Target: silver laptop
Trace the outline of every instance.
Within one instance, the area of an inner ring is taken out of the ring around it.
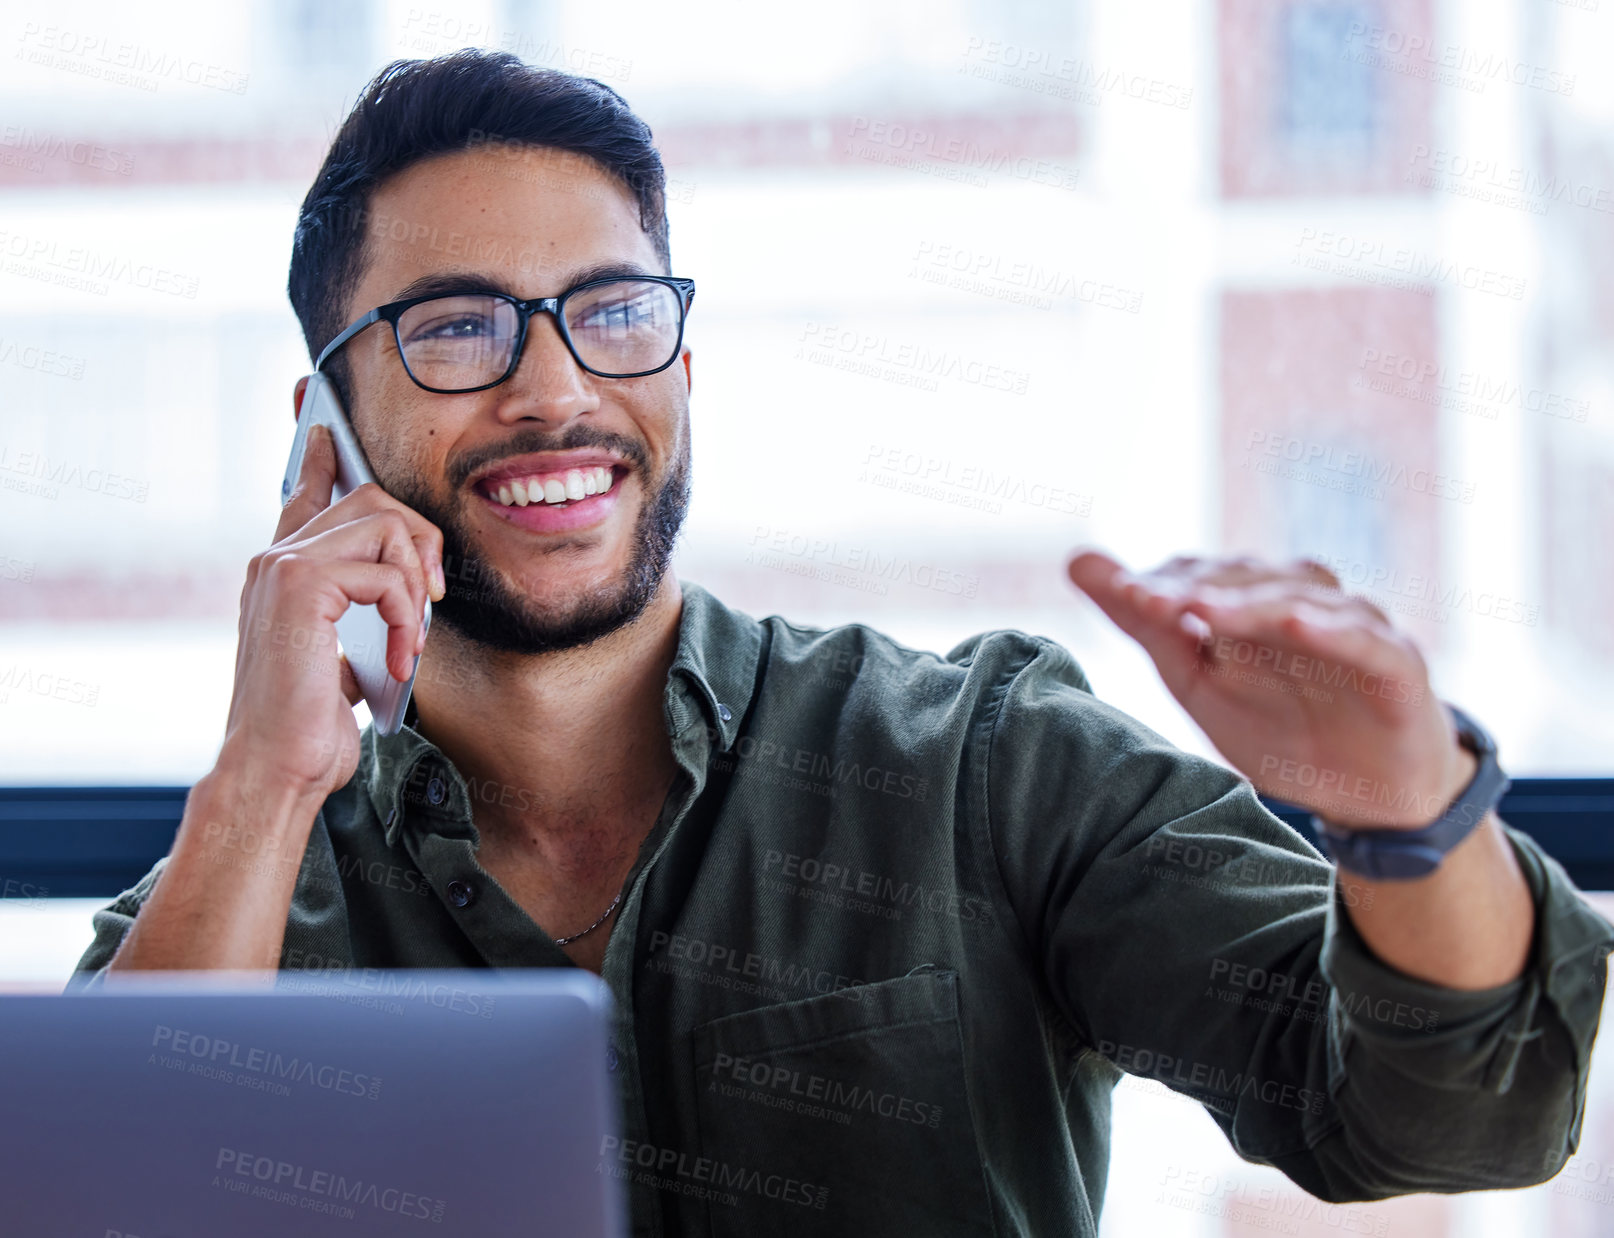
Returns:
[[[0,994],[0,1231],[28,1238],[370,1238],[378,1235],[619,1238],[626,1232],[621,1184],[601,1166],[618,1133],[618,1102],[605,1065],[612,1000],[600,977],[580,969],[535,969],[530,972],[355,971],[341,975],[282,972],[268,978],[231,973],[144,974],[64,994]]]

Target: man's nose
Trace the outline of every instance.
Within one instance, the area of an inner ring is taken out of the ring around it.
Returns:
[[[505,420],[538,419],[555,429],[576,417],[599,407],[599,401],[590,376],[576,362],[562,337],[553,314],[534,314],[529,322],[524,346],[515,372],[495,390],[500,395],[499,416]]]

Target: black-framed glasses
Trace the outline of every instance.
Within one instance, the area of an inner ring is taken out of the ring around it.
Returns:
[[[448,394],[474,392],[497,385],[510,377],[519,364],[532,315],[550,313],[571,355],[582,369],[601,378],[633,378],[657,373],[671,366],[679,354],[688,309],[695,293],[694,280],[668,276],[612,277],[587,280],[556,297],[522,300],[496,292],[433,294],[381,305],[350,324],[327,345],[314,365],[316,372],[337,349],[370,325],[383,320],[392,324],[399,353],[410,379],[429,392]]]

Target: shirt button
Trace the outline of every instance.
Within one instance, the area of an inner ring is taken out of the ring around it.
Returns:
[[[427,795],[431,804],[436,805],[443,803],[446,792],[445,785],[442,779],[434,776],[427,784]]]
[[[467,907],[475,901],[476,894],[475,887],[469,882],[455,879],[447,884],[446,891],[450,899],[456,907],[463,908]]]
[[[717,712],[722,721],[727,722],[732,719],[732,712],[726,704],[719,703]]]

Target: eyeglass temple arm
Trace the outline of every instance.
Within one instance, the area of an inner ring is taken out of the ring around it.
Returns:
[[[315,362],[314,369],[317,373],[329,357],[342,345],[365,328],[380,320],[382,316],[379,309],[375,309],[355,321],[334,338],[324,349]]]

